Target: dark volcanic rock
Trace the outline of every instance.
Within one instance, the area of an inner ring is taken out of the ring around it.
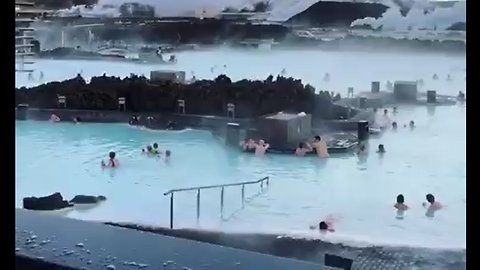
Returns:
[[[283,40],[289,32],[288,28],[284,26],[275,24],[271,25],[257,24],[253,24],[246,22],[234,22],[226,20],[212,19],[201,19],[189,18],[188,20],[168,21],[161,21],[144,25],[133,24],[129,26],[108,24],[102,27],[97,27],[93,32],[96,37],[101,40],[143,40],[147,42],[197,43],[202,44],[219,44],[226,40],[233,41],[248,39],[273,39],[277,41]]]
[[[106,200],[106,198],[105,196],[101,196],[81,195],[76,195],[71,201],[70,199],[70,203],[79,204],[95,204]]]
[[[312,86],[302,84],[301,80],[291,78],[277,77],[275,81],[272,76],[263,81],[256,81],[244,80],[233,82],[226,75],[221,75],[214,80],[202,80],[189,84],[180,84],[167,81],[152,82],[144,77],[133,76],[128,78],[122,79],[114,77],[93,77],[88,85],[81,77],[59,82],[53,82],[30,88],[20,88],[15,91],[17,104],[26,103],[32,107],[43,108],[58,108],[57,95],[66,96],[68,108],[75,109],[114,110],[118,109],[117,97],[125,97],[127,111],[134,112],[158,112],[173,113],[177,112],[177,99],[185,100],[186,114],[195,114],[225,116],[227,103],[234,103],[236,107],[236,117],[241,118],[254,117],[280,111],[286,111],[312,113],[316,102],[322,100],[322,110],[317,110],[313,117],[335,118],[339,115],[338,111],[331,108],[333,106],[332,99],[328,93],[315,94]]]
[[[31,197],[23,198],[23,208],[31,210],[56,210],[65,208],[69,207],[74,206],[68,202],[69,201],[64,200],[61,194],[57,192],[51,195],[44,197]]]
[[[383,4],[371,3],[335,2],[333,1],[319,1],[304,11],[290,18],[287,22],[295,24],[301,24],[318,27],[349,27],[353,21],[367,17],[378,18],[389,8]]]

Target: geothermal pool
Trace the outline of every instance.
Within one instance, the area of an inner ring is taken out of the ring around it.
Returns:
[[[336,233],[325,236],[327,240],[346,242],[354,244],[367,243],[445,248],[466,248],[466,118],[464,105],[443,107],[400,106],[398,114],[393,117],[400,125],[398,132],[389,131],[381,137],[370,139],[370,152],[366,160],[347,154],[333,156],[324,162],[312,157],[299,157],[284,155],[269,155],[259,158],[225,146],[208,132],[195,130],[179,131],[148,131],[121,124],[81,124],[37,122],[30,121],[16,122],[16,206],[21,208],[21,198],[28,196],[40,196],[60,191],[67,199],[77,194],[107,195],[108,200],[95,208],[64,211],[60,213],[70,217],[91,220],[107,220],[169,226],[169,198],[162,195],[169,189],[194,186],[255,180],[266,176],[270,177],[270,186],[266,192],[258,194],[259,186],[246,186],[246,198],[252,198],[241,210],[240,187],[226,188],[224,218],[220,218],[220,190],[202,191],[200,224],[196,225],[196,192],[175,194],[175,227],[200,227],[230,231],[285,233],[305,237],[320,237],[316,231],[311,231],[307,228],[328,215],[337,216]],[[249,54],[236,51],[207,52],[181,53],[179,65],[167,69],[195,69],[197,77],[212,77],[210,66],[227,64],[227,74],[233,78],[264,78],[270,73],[278,73],[284,65],[289,75],[299,77],[320,89],[324,87],[339,92],[351,85],[359,89],[369,89],[371,80],[392,80],[425,79],[427,89],[438,89],[439,94],[452,94],[465,89],[464,74],[465,58],[439,55],[369,54],[310,52],[307,63],[293,59],[306,59],[306,53],[292,51]],[[147,74],[149,70],[163,67],[114,63],[94,62],[41,61],[36,64],[39,69],[45,71],[45,80],[59,80],[72,76],[81,69],[86,77],[99,74],[127,75],[131,72]],[[141,155],[140,148],[157,141],[163,149],[170,149],[173,153],[170,163]],[[427,218],[421,205],[427,193],[433,193],[446,207],[435,214],[435,218]],[[113,148],[117,152],[122,166],[115,170],[102,170],[98,164]],[[397,219],[393,204],[398,193],[404,194],[410,209],[403,220]],[[379,143],[385,144],[387,152],[381,159],[374,151]],[[25,73],[17,76],[17,85],[27,85]],[[418,127],[414,130],[401,127],[413,119]],[[322,81],[324,71],[331,73],[331,80],[328,84]],[[431,81],[432,73],[437,73],[441,80]],[[447,73],[452,75],[454,81],[446,82]]]

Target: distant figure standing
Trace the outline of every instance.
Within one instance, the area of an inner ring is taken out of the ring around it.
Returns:
[[[461,91],[459,91],[457,96],[457,100],[462,102],[465,101],[465,94]]]
[[[258,144],[255,144],[255,155],[260,156],[266,155],[265,154],[266,152],[269,147],[269,144],[267,144],[263,141],[265,140],[259,140]]]
[[[434,80],[438,80],[438,75],[436,74],[434,74],[432,78]]]
[[[415,127],[415,123],[413,120],[409,122],[409,125],[410,129],[414,129],[416,126]]]
[[[44,80],[44,74],[41,70],[40,73],[39,80],[42,81]]]
[[[317,135],[317,136],[314,137],[314,140],[312,144],[313,150],[314,148],[317,154],[319,158],[327,158],[329,157],[328,148],[326,142],[321,140],[321,137]]]
[[[449,74],[448,73],[447,80],[448,81],[452,81],[453,79],[451,75]]]
[[[33,75],[32,71],[31,73],[30,71],[28,74],[28,79],[29,81],[33,81],[34,80]]]
[[[398,127],[397,122],[394,121],[392,124],[392,130],[396,131]]]
[[[286,70],[284,67],[281,71],[280,75],[282,76],[286,76]]]
[[[323,80],[325,82],[329,82],[330,80],[330,75],[327,71],[327,73],[325,73]]]

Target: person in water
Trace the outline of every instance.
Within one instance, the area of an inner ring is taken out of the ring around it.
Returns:
[[[249,140],[244,143],[243,144],[242,146],[244,151],[251,151],[255,150],[255,142],[254,140],[250,138]]]
[[[461,91],[460,90],[457,96],[457,100],[461,101],[465,101],[465,94]]]
[[[385,148],[383,144],[379,144],[378,147],[377,153],[382,154],[386,152]]]
[[[423,205],[426,208],[430,210],[437,211],[435,210],[439,210],[444,207],[442,205],[440,202],[436,201],[434,195],[433,195],[429,193],[429,194],[426,195],[426,198],[427,202],[423,202],[422,206]]]
[[[409,209],[409,207],[405,204],[404,200],[404,196],[401,194],[399,194],[396,199],[396,204],[393,206],[398,210],[405,211]]]
[[[101,166],[104,167],[109,167],[114,168],[119,166],[119,162],[118,161],[115,157],[116,157],[116,153],[112,151],[113,152],[109,152],[109,158],[108,162],[101,161]]]
[[[317,135],[317,136],[314,137],[314,140],[312,144],[313,150],[314,148],[317,154],[319,158],[328,158],[329,156],[328,149],[327,145],[325,141],[322,141],[321,137]]]
[[[394,108],[393,106],[393,114],[397,114],[398,113],[396,105]]]
[[[170,159],[171,155],[171,151],[170,150],[166,150],[165,153],[164,159],[167,163]]]
[[[309,143],[300,142],[298,146],[295,151],[295,155],[298,156],[305,156],[305,155],[313,150]]]
[[[269,144],[267,144],[263,141],[265,140],[258,140],[260,141],[256,144],[255,145],[255,154],[260,156],[264,155],[269,147]]]
[[[153,154],[157,155],[161,153],[161,151],[160,151],[157,143],[153,143],[153,146],[151,150],[150,151],[151,154]]]
[[[410,129],[414,129],[415,127],[415,123],[413,120],[409,122],[409,125]]]
[[[318,228],[320,232],[320,233],[335,232],[335,230],[333,227],[333,220],[331,217],[327,217],[327,218],[321,221],[318,225],[319,226],[309,226],[311,227],[309,228],[313,230]]]
[[[61,121],[59,117],[57,115],[53,114],[50,116],[50,117],[49,121],[52,122],[59,122]]]
[[[396,121],[392,122],[392,130],[396,131],[398,127],[397,123],[395,122]]]

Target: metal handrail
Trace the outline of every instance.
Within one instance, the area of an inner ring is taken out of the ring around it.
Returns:
[[[264,182],[265,182],[267,187],[269,184],[269,177],[267,176],[255,181],[250,181],[235,183],[224,184],[216,185],[202,186],[186,188],[177,189],[173,189],[168,191],[164,193],[164,196],[170,195],[170,229],[173,229],[173,212],[174,196],[173,196],[175,192],[181,192],[188,191],[197,190],[197,223],[199,222],[200,214],[200,190],[206,189],[221,188],[220,207],[222,217],[223,217],[224,195],[224,188],[231,186],[242,186],[241,192],[242,204],[243,206],[245,199],[245,185],[256,184],[260,183],[260,186],[263,190]]]

